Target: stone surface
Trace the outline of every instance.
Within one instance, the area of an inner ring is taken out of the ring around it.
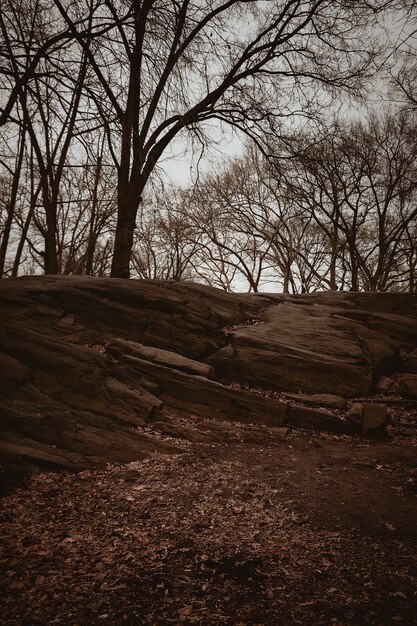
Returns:
[[[337,434],[352,434],[352,427],[349,422],[336,415],[325,411],[297,405],[289,407],[288,417],[284,425],[291,426],[312,428],[318,430],[331,432]]]
[[[0,281],[0,424],[2,444],[0,451],[3,463],[75,468],[95,467],[110,462],[134,460],[156,451],[172,453],[176,448],[138,430],[155,417],[164,403],[157,397],[160,390],[155,382],[145,380],[143,385],[125,364],[119,363],[105,353],[105,345],[113,337],[151,345],[162,350],[178,351],[177,364],[185,365],[186,358],[201,358],[224,345],[225,339],[222,329],[224,325],[241,321],[256,312],[258,305],[246,296],[229,296],[217,290],[189,284],[52,276]],[[199,363],[200,373],[210,373],[210,365]]]
[[[151,347],[135,342],[118,339],[113,339],[106,344],[106,351],[114,357],[118,358],[125,353],[136,357],[154,362],[154,363],[180,370],[190,374],[212,378],[213,374],[211,366],[188,358],[174,352]]]
[[[55,467],[83,468],[139,458],[155,451],[172,453],[175,447],[147,434],[142,427],[162,417],[165,408],[220,421],[281,425],[287,418],[287,404],[266,396],[272,391],[302,394],[313,397],[319,393],[350,397],[369,394],[383,374],[393,378],[405,365],[412,369],[417,345],[417,297],[410,294],[368,294],[328,293],[294,296],[270,294],[230,294],[208,287],[188,283],[51,276],[0,280],[0,404],[1,456],[11,463]],[[330,413],[293,405],[289,410],[289,425],[303,425],[343,432],[351,426]],[[414,398],[415,380],[411,374],[401,374],[403,392]]]
[[[397,370],[401,361],[400,352],[407,346],[414,346],[417,341],[417,296],[409,294],[366,294],[326,293],[300,296],[271,296],[271,305],[260,312],[261,325],[236,327],[228,336],[229,343],[206,359],[215,369],[216,375],[228,379],[238,379],[240,383],[256,384],[282,391],[335,394],[347,397],[369,393],[381,374]]]
[[[238,388],[227,386],[200,376],[193,375],[128,355],[122,355],[120,362],[127,365],[131,371],[136,373],[139,381],[146,379],[156,382],[160,390],[158,395],[165,405],[181,412],[216,419],[221,419],[235,422],[267,424],[273,426],[281,426],[285,421],[289,404]]]
[[[288,399],[310,406],[322,406],[332,408],[341,409],[345,409],[347,405],[346,399],[341,396],[330,394],[313,394],[309,395],[305,394],[285,394]]]
[[[13,327],[20,326],[70,342],[80,344],[104,344],[115,337],[179,353],[190,358],[200,360],[225,344],[226,340],[222,328],[227,325],[241,322],[256,313],[265,300],[261,297],[256,300],[245,294],[227,294],[220,290],[191,283],[128,280],[72,276],[39,276],[0,281],[0,299],[2,303],[2,321],[8,317],[13,319]]]
[[[397,379],[397,383],[399,390],[405,397],[412,398],[417,398],[417,374],[400,374]]]
[[[363,407],[361,430],[364,435],[378,430],[385,429],[390,420],[388,411],[385,406],[373,403],[365,403]]]

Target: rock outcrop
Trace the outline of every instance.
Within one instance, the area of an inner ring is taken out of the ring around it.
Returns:
[[[174,441],[156,436],[149,425],[161,423],[166,434],[175,435],[175,428],[169,421],[169,413],[193,415],[214,425],[206,429],[203,439],[222,431],[214,424],[239,422],[246,424],[253,422],[280,429],[284,426],[304,426],[345,433],[352,431],[351,422],[342,417],[347,398],[371,393],[383,375],[397,382],[411,398],[415,396],[415,351],[417,344],[417,297],[405,294],[371,294],[327,293],[297,296],[232,294],[192,283],[141,281],[51,276],[0,281],[0,453],[5,463],[80,469],[133,460],[156,451],[170,453],[178,451]]]
[[[404,294],[354,294],[337,292],[294,296],[277,296],[271,299],[271,305],[261,311],[259,317],[261,323],[251,326],[239,326],[229,332],[227,344],[206,360],[214,367],[217,376],[247,384],[255,384],[282,391],[335,394],[347,397],[369,393],[381,374],[394,371],[400,367],[400,351],[409,352],[417,340],[416,296]]]

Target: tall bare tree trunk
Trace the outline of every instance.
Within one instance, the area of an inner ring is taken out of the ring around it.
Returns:
[[[103,156],[102,151],[98,154],[94,182],[91,213],[89,226],[89,230],[87,248],[85,266],[85,273],[88,275],[92,275],[93,271],[94,255],[97,239],[97,235],[95,231],[96,223],[96,218],[98,207],[98,190],[102,167],[102,160]]]
[[[22,129],[20,137],[20,143],[13,179],[12,187],[9,201],[7,205],[7,215],[0,246],[0,277],[3,276],[7,251],[10,237],[13,220],[15,213],[16,203],[19,187],[20,178],[25,148],[25,129]]]
[[[130,278],[130,263],[132,251],[136,216],[136,210],[130,206],[123,205],[119,208],[114,247],[111,271],[111,276],[117,278]]]
[[[337,290],[336,273],[338,253],[338,236],[336,235],[332,239],[331,244],[331,248],[330,271],[330,279],[329,286],[331,290]]]
[[[46,213],[47,227],[45,235],[44,266],[45,274],[58,274],[60,270],[58,260],[57,231],[56,206],[45,206]]]

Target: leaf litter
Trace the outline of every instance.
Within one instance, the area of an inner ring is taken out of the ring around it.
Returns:
[[[143,461],[75,474],[40,474],[1,500],[1,626],[60,624],[83,626],[95,624],[171,624],[288,626],[299,624],[307,625],[414,624],[417,614],[415,500],[416,444],[404,425],[393,427],[391,441],[377,441],[298,430],[275,434],[267,428],[245,426],[235,438],[226,430],[226,440],[209,443],[186,442],[180,455],[170,456],[156,455]],[[179,424],[183,428],[196,426],[195,418]]]

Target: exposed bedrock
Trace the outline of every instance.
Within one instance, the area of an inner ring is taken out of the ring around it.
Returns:
[[[204,286],[186,283],[51,276],[0,281],[0,453],[5,463],[50,467],[84,468],[137,459],[156,451],[172,453],[179,450],[147,427],[163,422],[165,430],[175,434],[175,425],[168,423],[170,411],[207,420],[265,424],[276,428],[286,425],[310,426],[336,432],[350,432],[351,424],[341,416],[317,407],[345,407],[344,399],[370,393],[382,375],[411,397],[415,394],[415,351],[417,344],[417,297],[405,294],[374,294],[328,293],[297,296],[229,294]],[[274,398],[274,391],[288,392],[288,398]],[[324,394],[338,395],[344,398],[333,399]]]
[[[328,293],[297,296],[275,296],[276,304],[272,304],[259,313],[259,322],[252,326],[243,326],[228,330],[228,344],[205,360],[213,366],[217,376],[222,378],[284,391],[339,394],[346,397],[369,393],[381,374],[393,372],[400,367],[402,352],[406,353],[417,343],[417,329],[416,296],[404,294],[373,294]]]

